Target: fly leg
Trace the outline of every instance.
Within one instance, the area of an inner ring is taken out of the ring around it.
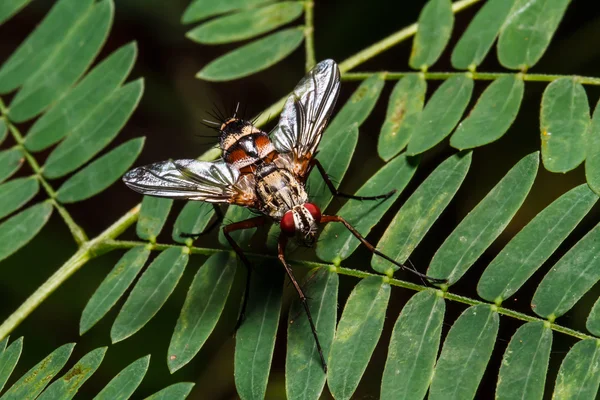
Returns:
[[[370,243],[349,223],[341,216],[337,216],[323,215],[321,219],[320,223],[339,222],[341,223],[370,251],[397,266],[416,275],[432,284],[443,284],[447,282],[447,279],[432,278],[396,261],[378,250]]]
[[[250,262],[236,241],[231,237],[230,233],[234,231],[253,228],[264,225],[266,222],[266,218],[262,216],[259,216],[242,221],[230,224],[223,227],[223,232],[225,237],[228,241],[233,249],[242,261],[247,270],[246,283],[242,301],[242,305],[235,328],[235,332],[237,330],[245,318],[245,314],[248,298],[252,268]]]
[[[335,196],[351,199],[360,200],[369,200],[386,199],[396,193],[396,189],[389,192],[381,195],[371,196],[357,196],[344,193],[340,192],[333,184],[320,162],[314,157],[311,161],[311,167],[316,166],[320,173],[324,181],[331,192]]]
[[[278,257],[285,269],[300,298],[300,301],[306,313],[316,344],[317,348],[322,364],[324,372],[327,373],[327,366],[320,343],[318,337],[316,328],[313,321],[306,297],[302,289],[298,283],[290,267],[285,258],[284,252],[288,238],[282,233],[279,238],[278,247]]]
[[[213,204],[214,209],[217,217],[213,222],[211,222],[209,226],[202,231],[198,233],[183,233],[185,232],[180,233],[180,236],[186,238],[191,238],[196,239],[201,236],[209,233],[216,227],[221,224],[224,218],[224,215],[220,208],[217,204]]]

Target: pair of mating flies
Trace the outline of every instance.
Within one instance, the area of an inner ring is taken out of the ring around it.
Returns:
[[[205,162],[189,159],[159,162],[131,170],[122,178],[128,187],[142,194],[169,198],[233,204],[256,210],[262,215],[224,226],[223,234],[247,268],[247,282],[239,322],[243,320],[248,294],[251,264],[240,247],[231,236],[231,232],[261,226],[271,220],[279,223],[281,230],[278,242],[278,256],[299,296],[308,318],[324,370],[326,371],[326,363],[306,299],[302,289],[296,280],[284,254],[287,241],[294,236],[302,245],[314,246],[319,224],[334,222],[342,223],[353,235],[373,253],[406,270],[433,283],[442,282],[402,265],[379,251],[371,244],[350,224],[340,216],[322,214],[318,206],[310,201],[306,188],[306,182],[311,171],[316,167],[333,195],[350,199],[365,200],[386,199],[396,191],[376,196],[356,196],[340,193],[332,183],[316,156],[318,145],[325,127],[331,115],[339,93],[340,77],[339,69],[334,61],[326,60],[317,64],[297,85],[285,104],[278,124],[270,134],[259,130],[250,122],[235,117],[222,121],[218,130],[222,159],[212,162]]]

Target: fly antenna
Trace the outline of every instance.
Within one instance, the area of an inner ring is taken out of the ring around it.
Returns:
[[[235,110],[233,114],[233,118],[237,118],[237,114],[239,109],[240,104],[239,100],[236,105]]]

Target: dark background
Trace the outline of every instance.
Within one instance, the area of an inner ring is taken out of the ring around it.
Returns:
[[[116,15],[112,31],[99,59],[129,41],[138,41],[139,57],[129,80],[144,76],[146,89],[140,106],[115,142],[120,143],[137,136],[147,136],[146,145],[137,165],[169,158],[196,157],[214,144],[213,140],[197,136],[213,134],[200,123],[214,103],[224,109],[239,100],[253,116],[289,92],[303,74],[304,52],[302,47],[276,66],[247,78],[226,83],[206,83],[193,77],[209,61],[240,45],[199,46],[183,36],[192,26],[182,26],[179,21],[188,0],[116,0]],[[237,399],[233,379],[233,329],[243,284],[243,275],[238,273],[223,315],[210,339],[191,363],[171,376],[165,362],[170,337],[191,280],[204,258],[193,256],[176,291],[159,313],[139,334],[110,348],[99,370],[82,388],[77,398],[91,398],[121,369],[144,354],[152,353],[151,367],[134,398],[144,397],[174,382],[186,381],[197,382],[190,398]],[[13,332],[12,339],[25,335],[24,351],[11,382],[55,348],[67,342],[78,342],[70,364],[92,349],[110,344],[109,333],[119,305],[84,337],[78,337],[78,322],[85,303],[123,252],[115,251],[92,261],[68,281]],[[515,123],[503,138],[474,152],[471,170],[455,198],[410,259],[423,272],[434,253],[450,232],[516,162],[529,153],[539,150],[539,103],[545,83],[527,83],[521,110]],[[315,4],[315,36],[317,60],[331,58],[340,61],[416,20],[424,1],[391,1],[327,0]],[[49,223],[31,244],[0,264],[0,321],[6,318],[76,250],[73,239],[56,212]],[[600,13],[595,0],[573,0],[547,53],[530,72],[600,76]],[[567,190],[585,181],[582,166],[567,174],[551,174],[541,169],[530,194],[508,228],[451,291],[476,297],[475,286],[482,271],[509,239],[542,209]],[[142,199],[118,182],[102,194],[67,208],[92,238]],[[376,143],[393,83],[388,82],[374,112],[360,129],[359,145],[340,189],[352,193],[384,163],[376,155]],[[391,328],[411,292],[394,287],[382,336],[354,398],[377,399]],[[7,58],[42,18],[52,2],[36,0],[0,28],[0,63]],[[556,253],[506,306],[532,315],[528,305],[539,281],[558,258],[597,223],[599,214],[597,205]],[[375,242],[408,196],[442,160],[455,152],[444,142],[425,154],[415,178],[397,202],[368,236]],[[495,350],[477,397],[492,398],[503,351],[520,322],[502,316]],[[358,67],[356,71],[406,71],[411,39]],[[266,398],[284,398],[285,315],[281,321]],[[600,290],[597,285],[567,314],[556,322],[585,331],[585,319]],[[574,341],[569,337],[555,333],[547,391],[549,398],[560,362]],[[450,50],[454,45],[479,6],[457,14]],[[370,254],[361,248],[343,266],[369,270]],[[353,277],[340,277],[340,314],[346,297],[357,281]],[[448,302],[444,335],[465,306]],[[479,69],[483,71],[503,71],[496,61],[495,48]],[[431,71],[450,71],[449,51],[445,52]],[[343,86],[338,109],[359,83],[346,81]],[[587,86],[587,91],[592,110],[598,99],[598,88]],[[284,292],[284,316],[294,294],[289,286]],[[171,218],[158,241],[170,242]],[[200,246],[216,246],[216,234],[196,243]],[[296,252],[291,257],[314,258],[313,252]],[[473,102],[488,82],[477,82]],[[440,82],[429,82],[428,95],[436,89]],[[328,210],[334,212],[342,203],[334,201]],[[176,204],[171,215],[175,217],[182,204]],[[135,238],[131,228],[123,237]],[[260,252],[260,239],[253,243]],[[9,140],[2,147],[13,145]]]

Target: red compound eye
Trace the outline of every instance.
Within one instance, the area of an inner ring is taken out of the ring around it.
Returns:
[[[294,236],[296,229],[294,219],[292,211],[287,211],[284,215],[280,222],[280,225],[281,231],[290,236]]]
[[[304,206],[304,208],[308,210],[311,215],[314,219],[316,223],[319,223],[321,219],[321,212],[319,208],[315,204],[311,203],[306,203],[302,206]]]

